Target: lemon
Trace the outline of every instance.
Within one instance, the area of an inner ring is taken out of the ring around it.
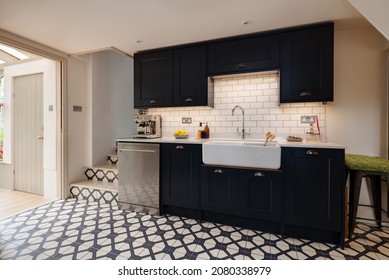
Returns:
[[[187,135],[185,130],[180,129],[174,132],[174,136],[183,136]]]

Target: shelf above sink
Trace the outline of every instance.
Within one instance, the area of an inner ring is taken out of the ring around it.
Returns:
[[[281,165],[281,148],[277,141],[268,142],[267,146],[264,146],[265,141],[259,140],[215,140],[202,144],[202,152],[203,162],[206,164],[239,167],[259,168],[268,169],[279,169]]]

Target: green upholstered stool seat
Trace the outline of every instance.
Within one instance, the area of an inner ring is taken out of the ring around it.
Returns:
[[[352,170],[356,170],[372,172],[387,173],[389,173],[389,160],[383,159],[378,157],[374,157],[362,155],[350,154],[346,154],[345,157],[345,164],[347,169]]]
[[[354,230],[359,199],[362,180],[365,177],[370,179],[370,184],[372,192],[375,217],[380,228],[381,224],[381,176],[385,176],[388,183],[389,181],[389,160],[383,159],[382,158],[369,156],[352,154],[345,154],[345,165],[347,174],[350,174],[349,208],[349,239],[353,234]],[[389,209],[389,184],[388,187],[388,207]]]

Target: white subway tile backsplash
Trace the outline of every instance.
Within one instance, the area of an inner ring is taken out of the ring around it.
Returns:
[[[228,136],[235,137],[237,128],[241,129],[242,123],[242,114],[240,110],[236,111],[234,116],[232,116],[232,110],[236,105],[240,105],[245,111],[245,127],[250,130],[249,138],[262,138],[267,131],[272,131],[280,135],[298,135],[303,136],[308,125],[300,123],[301,115],[309,114],[318,115],[321,131],[325,136],[326,116],[326,106],[319,102],[315,103],[301,103],[279,104],[279,79],[278,74],[259,74],[257,75],[252,75],[233,77],[214,78],[214,108],[206,107],[191,107],[163,108],[149,109],[149,113],[154,114],[158,114],[162,116],[162,136],[172,136],[173,132],[178,129],[185,129],[192,137],[196,137],[199,124],[199,122],[209,122],[211,136],[222,137]],[[192,124],[182,124],[182,117],[192,117]]]

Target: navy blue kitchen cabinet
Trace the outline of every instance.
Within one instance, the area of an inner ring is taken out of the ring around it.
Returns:
[[[134,59],[134,100],[135,108],[169,107],[190,106],[212,106],[214,98],[210,98],[211,102],[208,105],[208,92],[206,54],[206,45],[195,46],[182,48],[173,48],[163,51],[155,51],[135,54]]]
[[[283,182],[282,171],[256,170],[239,170],[238,193],[238,215],[243,217],[274,221],[275,222],[281,222],[282,216],[282,208]]]
[[[207,90],[208,92],[207,75],[206,52],[206,45],[192,47],[182,48],[174,50],[174,83],[173,106],[208,106],[208,97]]]
[[[198,210],[199,208],[200,171],[201,161],[201,145],[191,144],[169,144],[165,143],[161,145],[161,187],[162,205],[167,206],[182,207],[182,208]]]
[[[223,42],[210,44],[208,48],[208,71],[210,76],[219,74],[229,74],[249,72],[271,70],[278,69],[279,65],[279,34],[272,34],[253,37],[252,38],[230,39]]]
[[[282,210],[282,172],[278,171],[225,168],[226,167],[202,166],[201,171],[201,210],[247,218],[251,218],[259,220],[267,220],[277,222],[281,222]]]
[[[326,102],[333,101],[333,23],[315,27],[296,30],[288,32],[282,33],[281,38],[281,57],[280,80],[280,103],[301,102]]]
[[[173,101],[173,50],[168,50],[166,51],[160,51],[149,53],[136,53],[134,56],[134,108],[140,108],[165,107],[172,105]]]
[[[238,185],[238,177],[236,171],[230,168],[223,168],[207,166],[201,166],[201,210],[233,215],[237,215],[237,207]]]
[[[344,237],[344,209],[345,193],[344,170],[344,149],[296,148],[282,148],[282,168],[284,172],[284,212],[285,234],[320,241],[342,244]]]

